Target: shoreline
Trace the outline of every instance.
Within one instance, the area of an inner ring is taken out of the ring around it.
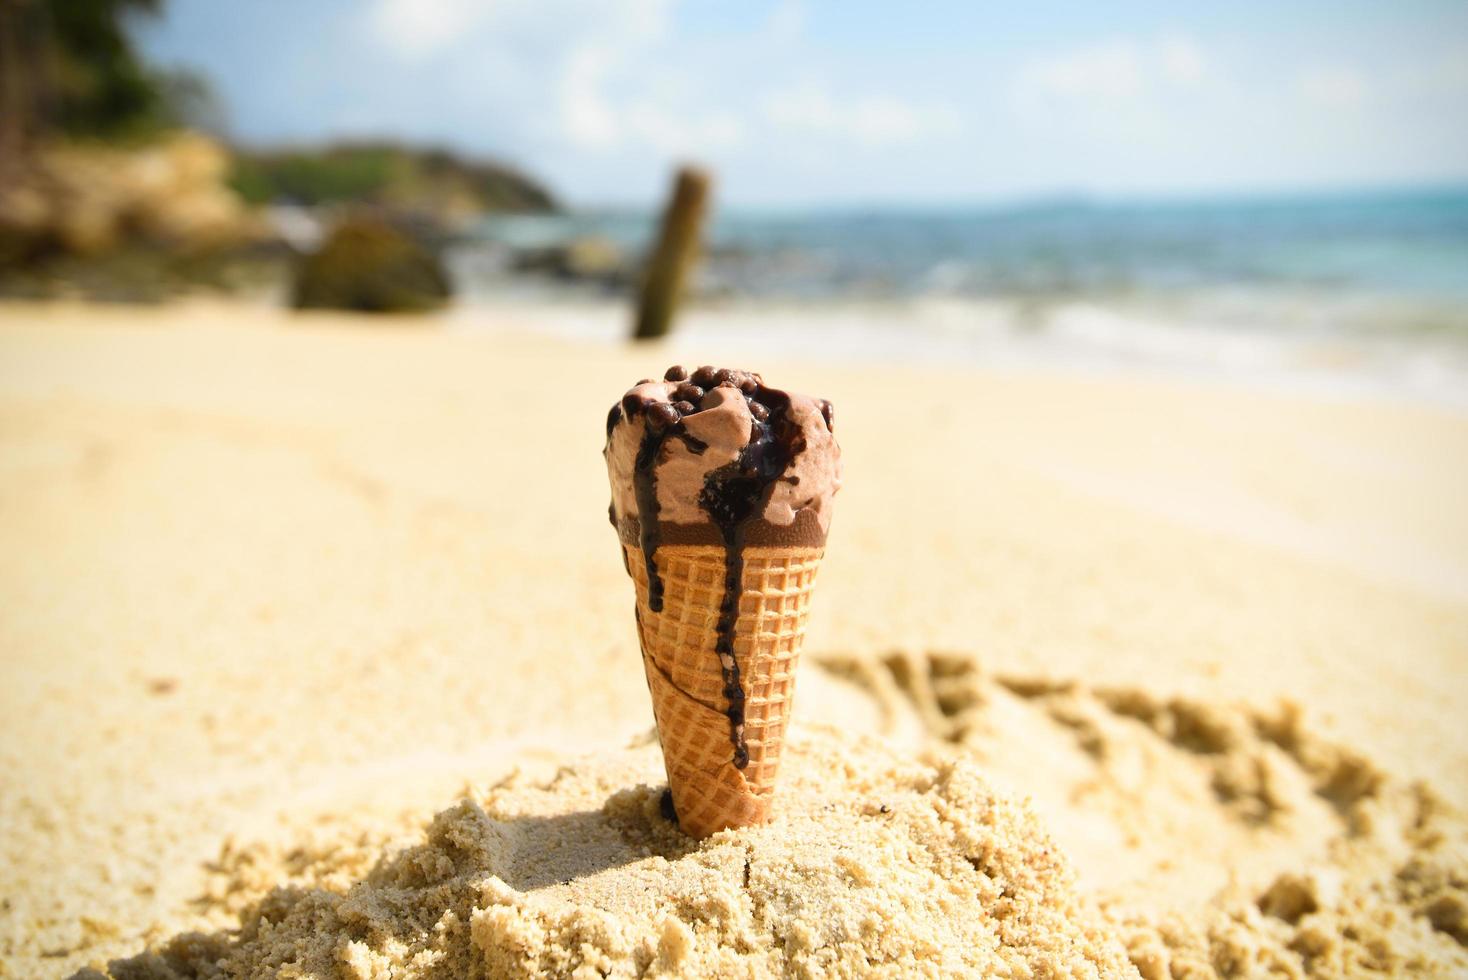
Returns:
[[[969,299],[890,299],[828,301],[706,300],[689,303],[672,338],[648,345],[698,348],[727,358],[754,357],[761,348],[780,350],[782,359],[843,365],[855,370],[886,366],[908,371],[977,369],[1004,376],[1051,376],[1251,391],[1337,403],[1371,402],[1420,406],[1468,418],[1468,346],[1413,347],[1401,338],[1304,336],[1271,337],[1262,327],[1247,332],[1129,322],[1114,311],[1084,303],[1052,302],[1051,312],[1082,327],[1019,329],[1011,321],[1014,303]],[[86,300],[0,300],[0,317],[21,320],[160,320],[174,324],[191,319],[235,326],[384,328],[488,336],[517,343],[591,344],[608,351],[629,350],[631,307],[625,297],[557,296],[511,290],[502,298],[465,297],[441,311],[393,317],[288,309],[274,290],[251,297],[183,296],[157,304],[100,303]],[[908,333],[891,330],[893,320],[907,320],[919,329]],[[1086,320],[1103,323],[1102,336],[1086,336]],[[1159,343],[1126,338],[1139,328]]]
[[[856,366],[896,363],[916,370],[951,363],[987,369],[1231,386],[1328,398],[1421,402],[1468,416],[1468,345],[1430,347],[1406,338],[1271,334],[1265,329],[1212,328],[1196,325],[1169,326],[1156,316],[1139,319],[1131,313],[1084,302],[1053,301],[1047,305],[1043,325],[1024,325],[1019,304],[1003,301],[928,298],[794,302],[752,300],[695,302],[684,313],[677,333],[688,341],[736,355],[763,344],[803,360],[826,358]],[[567,341],[617,346],[625,343],[630,312],[623,298],[550,299],[527,295],[502,299],[472,299],[442,314],[443,322],[454,331],[477,331],[496,319],[512,321],[523,331]],[[912,330],[892,330],[893,320],[908,322]]]

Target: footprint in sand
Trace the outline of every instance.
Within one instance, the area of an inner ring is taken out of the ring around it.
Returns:
[[[1141,689],[1093,688],[1072,680],[987,674],[964,654],[895,652],[879,657],[824,657],[822,667],[867,691],[881,704],[891,730],[921,729],[976,755],[986,776],[1000,787],[1030,798],[1090,889],[1122,930],[1143,976],[1181,975],[1189,964],[1223,975],[1294,975],[1379,970],[1453,976],[1468,963],[1468,823],[1427,789],[1398,782],[1358,753],[1310,732],[1298,706],[1287,702],[1271,710],[1157,695]]]

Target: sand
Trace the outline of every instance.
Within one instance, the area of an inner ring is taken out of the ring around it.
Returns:
[[[162,308],[0,307],[0,874],[0,974],[149,976],[768,975],[1253,976],[1460,975],[1468,970],[1468,670],[1468,420],[1428,406],[1150,379],[955,367],[930,370],[760,359],[738,349],[621,348],[540,340],[501,322],[454,330],[208,305]],[[660,763],[599,453],[604,409],[628,384],[677,360],[743,362],[835,401],[848,474],[811,619],[782,801],[773,824],[692,845],[659,816]]]

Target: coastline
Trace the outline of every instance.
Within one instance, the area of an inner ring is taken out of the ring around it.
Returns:
[[[804,301],[746,299],[735,301],[706,300],[692,304],[683,316],[678,335],[699,348],[739,355],[750,349],[773,348],[799,360],[830,360],[855,366],[895,364],[926,368],[957,364],[1002,372],[1052,374],[1240,387],[1329,399],[1422,402],[1468,416],[1468,347],[1446,338],[1275,330],[1266,314],[1248,329],[1169,316],[1165,309],[1136,309],[1090,301],[1055,299],[1041,303],[936,297],[889,299]],[[443,316],[449,330],[475,332],[510,322],[523,333],[565,341],[619,347],[627,335],[626,305],[621,299],[591,296],[568,298],[512,289],[499,298],[474,295]]]
[[[208,871],[223,850],[266,839],[341,838],[367,823],[441,811],[465,781],[489,784],[514,767],[551,772],[566,759],[623,747],[651,726],[615,534],[607,528],[600,419],[629,381],[680,360],[743,363],[834,401],[848,469],[806,648],[812,661],[847,665],[804,670],[797,716],[810,725],[851,724],[921,741],[922,706],[894,718],[891,697],[850,680],[894,652],[931,664],[952,656],[985,677],[1033,678],[1090,691],[1127,690],[1209,706],[1298,704],[1312,730],[1458,806],[1468,805],[1468,750],[1460,736],[1468,701],[1461,660],[1468,632],[1468,414],[1378,391],[1365,398],[1168,374],[1153,378],[1025,361],[880,364],[881,352],[816,359],[817,346],[768,361],[780,324],[737,341],[749,313],[696,310],[670,342],[639,349],[611,342],[613,315],[509,303],[399,324],[210,302],[154,308],[0,306],[0,530],[9,542],[0,569],[6,595],[3,782],[22,791],[5,804],[1,876],[20,885],[0,936],[12,973],[62,975],[191,928],[222,927],[274,872]],[[993,707],[987,746],[996,782],[1029,796],[1070,849],[1099,835],[1092,814],[1125,795],[1065,801],[1037,776],[1071,757],[1024,742],[1039,727],[1002,683],[973,681]],[[1082,879],[1111,878],[1187,908],[1186,879],[1212,855],[1185,852],[1163,873],[1142,841],[1107,868],[1077,857]],[[1252,839],[1270,875],[1298,841]],[[1165,839],[1177,844],[1190,812],[1182,803]],[[1028,752],[1039,762],[1031,773],[1003,758]]]

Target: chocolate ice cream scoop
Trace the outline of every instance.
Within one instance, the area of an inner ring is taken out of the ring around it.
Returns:
[[[703,366],[690,373],[678,365],[666,372],[664,381],[644,381],[630,389],[608,415],[606,453],[612,496],[610,517],[625,542],[640,544],[653,586],[652,609],[662,604],[653,557],[659,544],[720,544],[734,552],[746,545],[823,545],[829,527],[832,499],[841,483],[840,450],[833,433],[831,403],[767,386],[757,373]]]

